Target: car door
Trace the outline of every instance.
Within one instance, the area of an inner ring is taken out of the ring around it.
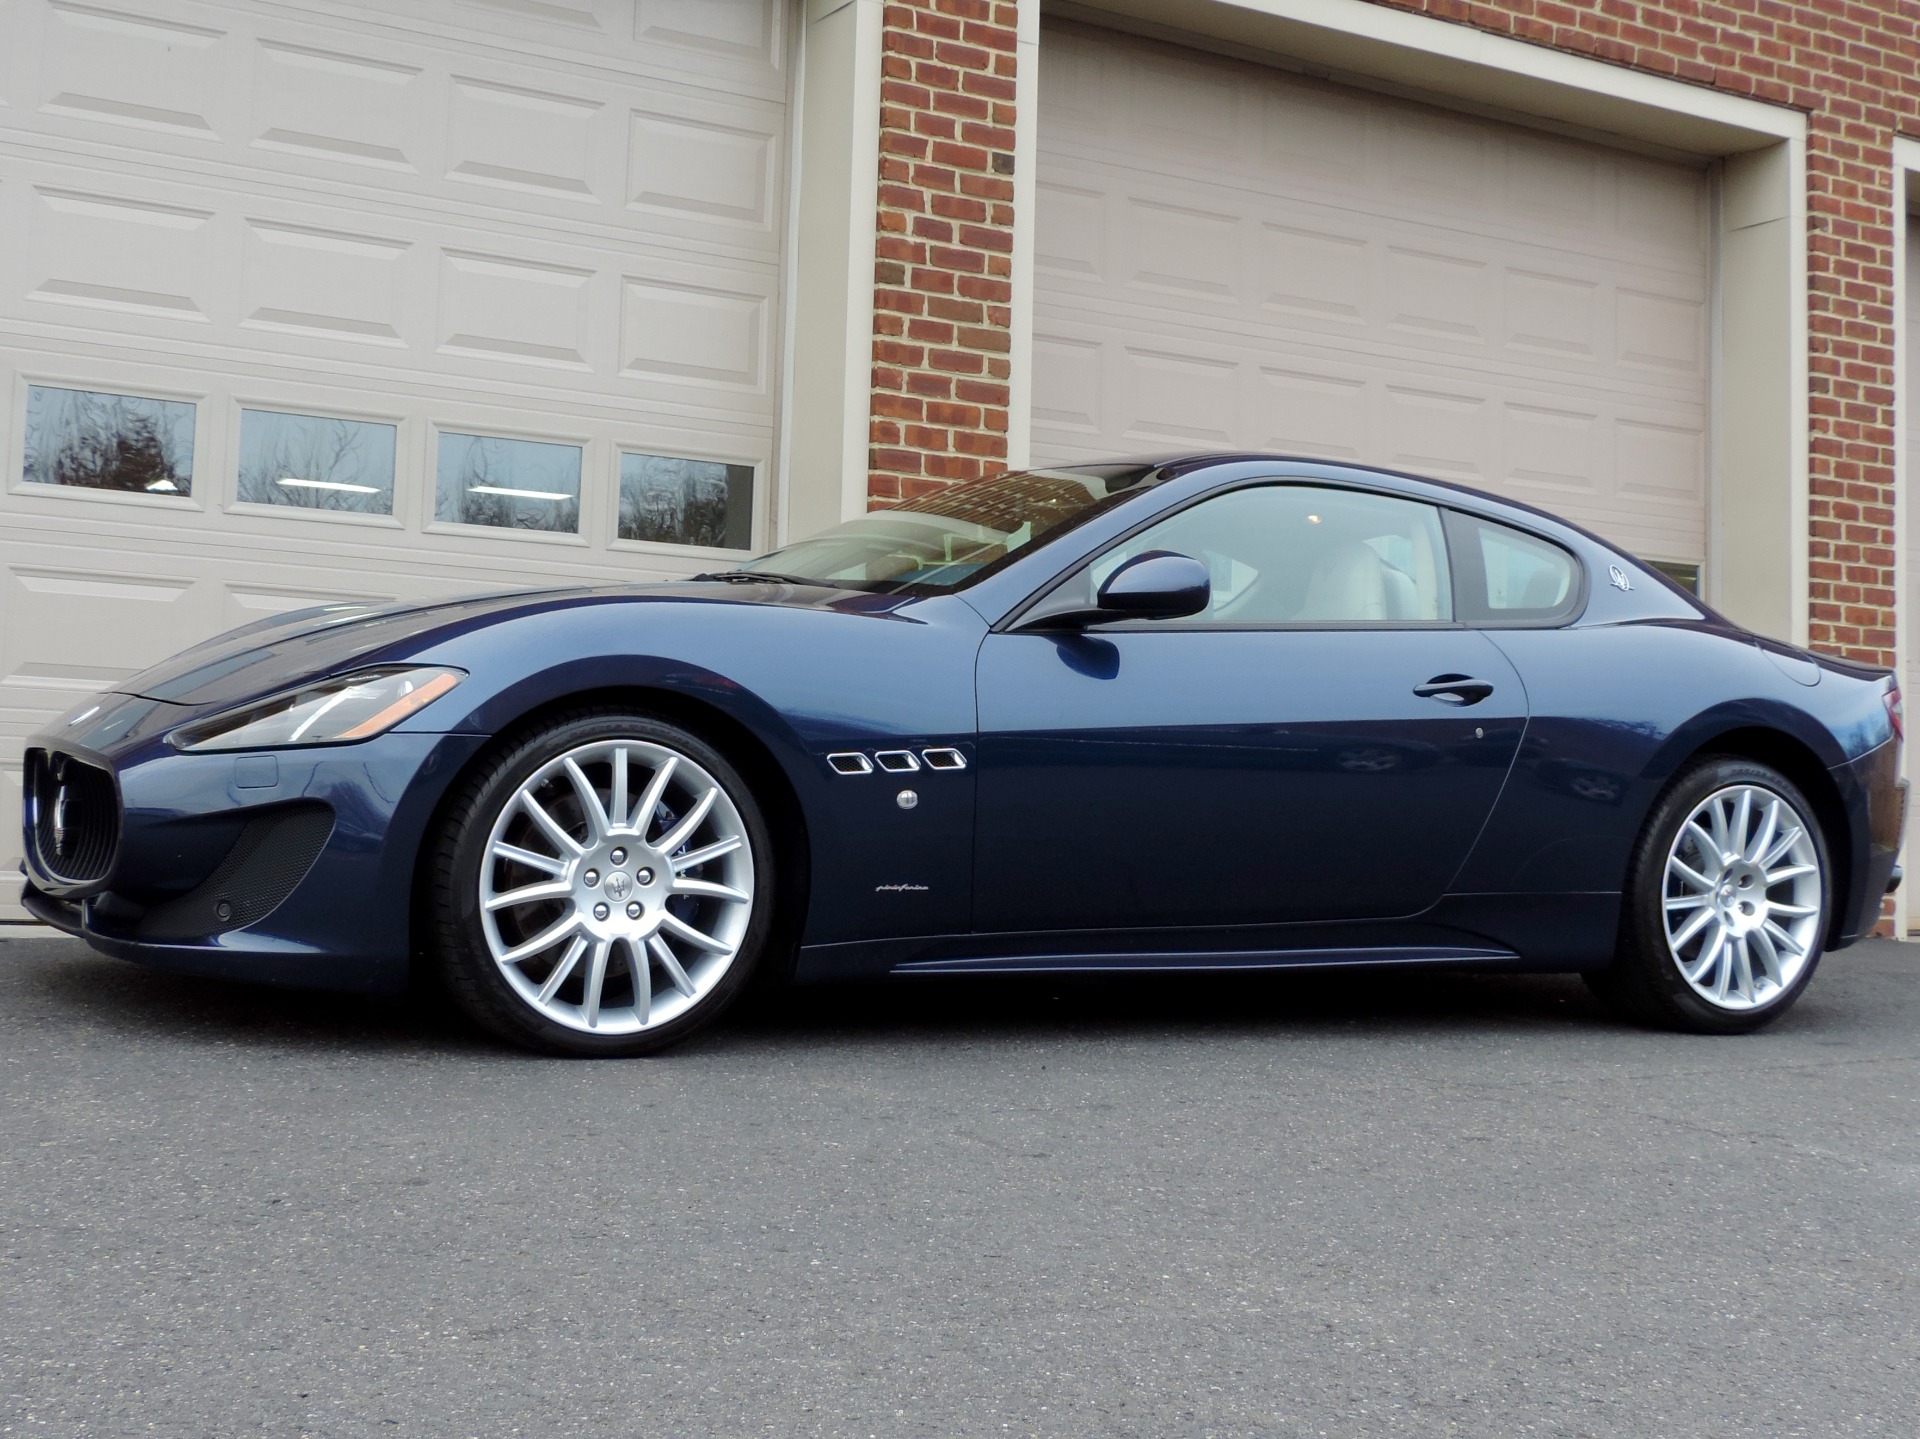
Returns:
[[[1483,635],[1454,623],[1446,546],[1436,508],[1398,497],[1321,485],[1273,482],[1210,496],[1109,549],[1062,587],[1089,602],[1102,579],[1130,556],[1167,549],[1204,561],[1213,583],[1208,609],[1183,621],[1119,621],[1078,629],[1013,628],[987,636],[978,658],[979,758],[974,928],[982,932],[1196,927],[1411,915],[1435,903],[1466,856],[1509,772],[1527,717],[1522,685],[1499,649]]]

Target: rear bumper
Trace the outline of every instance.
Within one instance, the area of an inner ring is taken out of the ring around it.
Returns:
[[[1909,786],[1901,774],[1901,743],[1890,740],[1861,758],[1831,771],[1850,822],[1853,861],[1846,892],[1837,896],[1837,917],[1827,948],[1840,949],[1871,933],[1879,922],[1883,898],[1896,886]]]

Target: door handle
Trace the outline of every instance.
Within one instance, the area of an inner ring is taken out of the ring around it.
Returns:
[[[1436,699],[1449,705],[1464,706],[1475,704],[1489,697],[1494,692],[1494,686],[1486,681],[1456,674],[1440,675],[1412,690],[1417,697]]]

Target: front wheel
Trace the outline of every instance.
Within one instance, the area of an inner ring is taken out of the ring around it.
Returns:
[[[443,976],[456,1000],[484,1028],[530,1048],[571,1055],[635,1055],[663,1048],[710,1021],[738,995],[766,942],[774,886],[771,838],[745,784],[723,755],[684,729],[640,715],[599,712],[559,720],[500,753],[461,787],[438,830],[431,877],[432,929]]]
[[[1821,957],[1831,898],[1830,863],[1813,808],[1790,780],[1769,766],[1729,756],[1703,760],[1681,775],[1657,804],[1633,852],[1619,949],[1613,966],[1587,979],[1599,996],[1645,1022],[1703,1033],[1739,1033],[1759,1028],[1789,1009],[1809,983]]]

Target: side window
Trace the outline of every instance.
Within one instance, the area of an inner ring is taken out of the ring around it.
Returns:
[[[1506,526],[1455,512],[1448,519],[1459,580],[1459,617],[1468,624],[1552,624],[1571,618],[1584,598],[1581,570],[1573,556],[1557,545]]]
[[[1161,522],[1099,558],[1091,570],[1092,592],[1124,561],[1149,550],[1177,551],[1206,563],[1213,580],[1209,609],[1181,623],[1231,628],[1269,626],[1385,626],[1449,621],[1452,615],[1446,552],[1437,510],[1426,504],[1367,493],[1311,486],[1277,484],[1233,491],[1204,501]]]

